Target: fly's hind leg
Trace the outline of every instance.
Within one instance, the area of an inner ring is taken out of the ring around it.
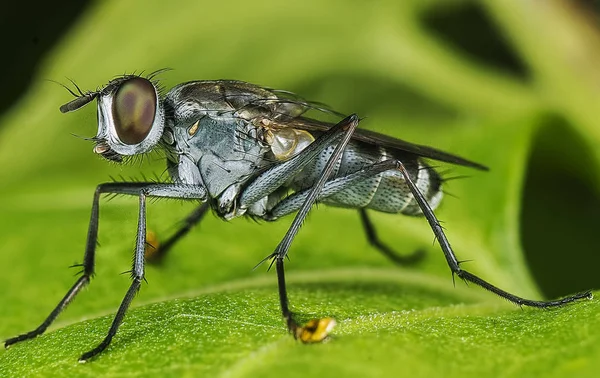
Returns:
[[[145,258],[148,263],[153,264],[158,264],[163,261],[166,255],[176,243],[186,235],[203,219],[210,207],[207,201],[198,206],[178,225],[178,229],[164,242],[160,242],[154,235],[149,232],[147,234],[147,242],[145,252]]]
[[[398,265],[411,265],[421,261],[425,255],[424,250],[420,249],[416,250],[410,254],[405,256],[399,254],[380,240],[374,226],[365,209],[361,208],[359,212],[362,224],[368,239],[369,243],[385,256]]]
[[[402,162],[396,161],[398,170],[402,173],[407,184],[440,245],[452,273],[466,282],[470,282],[483,288],[517,305],[541,308],[545,308],[561,306],[569,303],[584,299],[591,299],[592,295],[591,291],[576,294],[555,300],[546,301],[532,300],[523,298],[503,290],[475,275],[461,268],[458,260],[437,218],[424,196],[419,190]]]

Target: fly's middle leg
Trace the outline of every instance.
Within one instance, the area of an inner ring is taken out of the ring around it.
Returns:
[[[300,215],[303,209],[306,209],[307,203],[314,203],[318,199],[333,195],[367,178],[372,177],[385,171],[396,168],[397,164],[393,161],[376,163],[350,175],[328,181],[318,185],[321,189],[319,195],[315,196],[315,188],[306,189],[288,197],[281,202],[267,215],[265,219],[274,219],[299,210]],[[286,238],[284,238],[272,256],[277,269],[280,301],[283,316],[291,333],[298,339],[304,342],[317,342],[323,340],[328,334],[335,324],[334,318],[313,319],[303,326],[299,326],[293,319],[293,314],[289,308],[284,275],[284,257],[290,245],[285,243]],[[293,231],[296,223],[304,220],[306,213],[300,217],[297,215],[286,237]]]
[[[304,326],[300,326],[294,319],[293,314],[289,307],[284,268],[284,260],[294,239],[312,206],[320,196],[321,192],[350,139],[360,119],[355,115],[351,115],[326,132],[300,153],[286,162],[276,166],[260,175],[247,187],[240,197],[241,206],[247,206],[271,193],[296,174],[320,153],[331,145],[337,145],[326,164],[317,182],[309,189],[304,197],[300,199],[302,203],[290,227],[273,253],[266,258],[272,260],[271,265],[275,264],[278,278],[279,297],[281,306],[282,315],[286,322],[288,329],[294,337],[306,342],[317,342],[326,337],[329,331],[336,323],[330,318],[312,320]]]

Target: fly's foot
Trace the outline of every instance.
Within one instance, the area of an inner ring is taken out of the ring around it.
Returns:
[[[146,235],[146,243],[144,253],[144,255],[146,262],[153,264],[159,263],[163,255],[160,249],[161,244],[155,232],[151,230],[147,230]]]
[[[300,340],[304,343],[317,343],[322,341],[329,336],[329,334],[336,324],[336,320],[330,317],[309,320],[305,325],[301,327],[296,325],[292,331],[295,338]]]

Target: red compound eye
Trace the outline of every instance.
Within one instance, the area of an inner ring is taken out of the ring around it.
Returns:
[[[116,132],[121,142],[130,145],[138,144],[146,138],[150,131],[156,115],[156,107],[157,97],[154,85],[147,79],[136,77],[121,84],[116,93],[113,104],[113,114]]]

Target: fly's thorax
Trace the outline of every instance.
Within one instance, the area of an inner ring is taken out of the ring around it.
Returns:
[[[170,90],[166,97],[166,102],[172,105],[174,118],[187,118],[194,112],[200,109],[206,112],[213,112],[218,114],[231,113],[235,116],[249,121],[257,117],[266,115],[273,119],[280,117],[297,116],[306,110],[304,105],[287,99],[282,99],[273,91],[254,84],[232,80],[206,80],[204,81],[193,81],[177,85]]]
[[[273,161],[264,156],[269,152],[268,146],[264,143],[261,130],[251,123],[230,113],[218,114],[209,109],[203,109],[199,106],[187,103],[186,118],[169,118],[163,137],[163,143],[166,145],[170,162],[169,172],[174,182],[201,185],[206,188],[212,200],[213,207],[218,214],[227,219],[242,215],[244,211],[235,208],[235,204],[244,184]]]
[[[309,132],[288,127],[285,120],[294,118],[306,110],[306,104],[279,97],[275,92],[253,84],[230,80],[214,80],[212,81],[195,81],[181,84],[170,90],[165,99],[168,116],[181,124],[180,120],[193,120],[188,126],[205,117],[215,120],[226,120],[221,125],[233,125],[235,121],[242,121],[243,127],[236,126],[233,132],[225,127],[205,136],[213,151],[221,150],[218,154],[222,156],[230,153],[219,148],[228,137],[233,136],[237,138],[236,143],[245,151],[252,149],[254,144],[270,147],[270,156],[265,158],[276,161],[284,161],[296,155],[314,141],[314,137]],[[184,132],[178,134],[185,138]]]

